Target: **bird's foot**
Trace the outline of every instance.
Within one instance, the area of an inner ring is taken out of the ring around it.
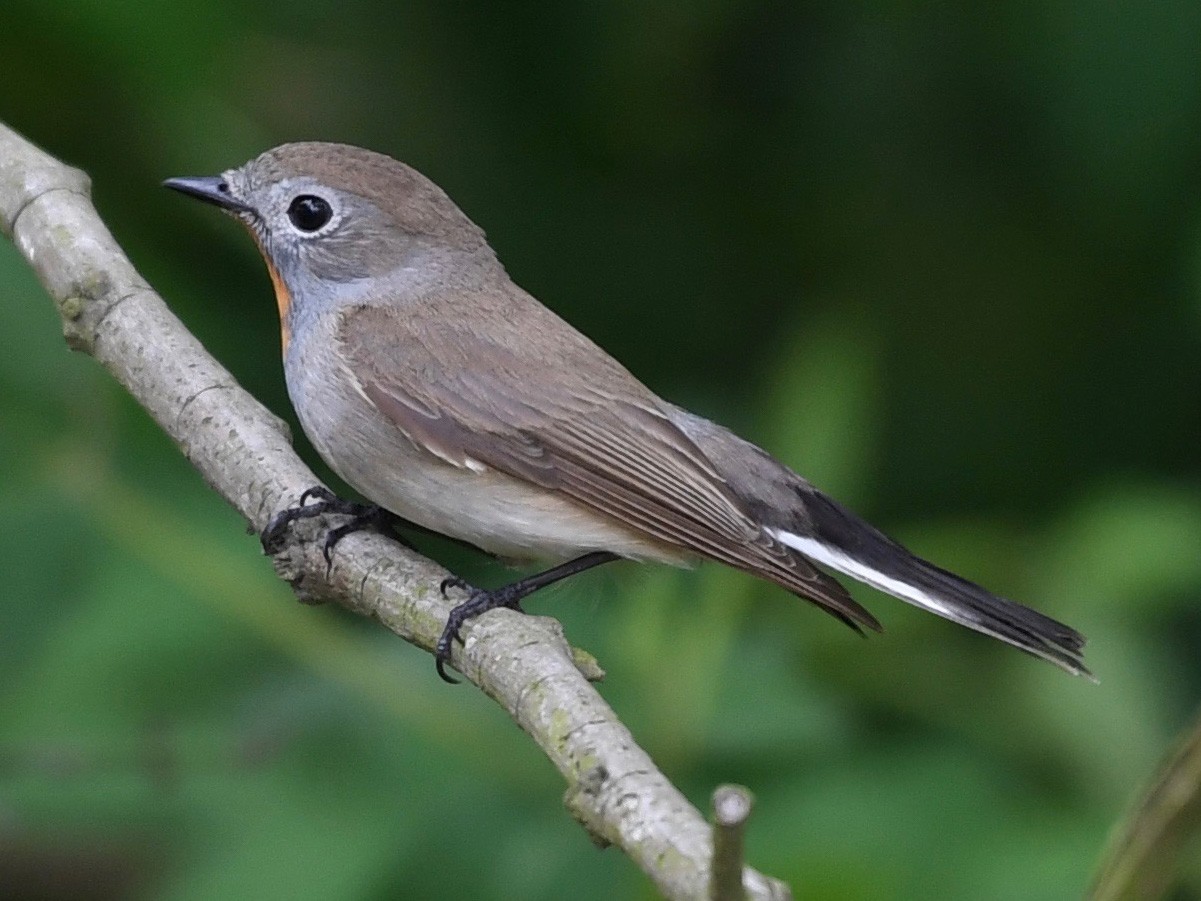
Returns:
[[[538,586],[530,588],[523,580],[492,590],[486,590],[473,587],[460,578],[453,576],[442,581],[439,589],[445,598],[449,589],[457,588],[468,592],[468,599],[451,610],[446,625],[435,646],[435,664],[438,675],[446,682],[456,684],[460,681],[446,674],[445,665],[450,662],[452,641],[463,642],[459,630],[469,620],[491,610],[503,607],[524,613],[520,602]]]
[[[280,511],[274,515],[260,536],[263,549],[269,555],[276,553],[282,548],[287,530],[294,521],[332,513],[351,517],[350,521],[328,531],[322,545],[322,553],[327,565],[327,574],[332,565],[332,554],[335,547],[341,540],[352,533],[366,529],[371,529],[395,535],[392,528],[398,520],[395,516],[380,506],[343,500],[322,486],[315,486],[304,491],[296,505]],[[405,540],[398,538],[405,545],[411,547]]]
[[[493,590],[484,590],[472,587],[460,578],[451,576],[441,583],[440,589],[444,597],[451,586],[468,591],[468,599],[451,610],[447,623],[435,646],[436,670],[444,681],[454,683],[458,682],[445,673],[445,665],[449,662],[453,641],[462,641],[459,631],[466,621],[490,610],[503,607],[522,612],[521,601],[534,592],[592,567],[618,559],[615,554],[605,551],[592,552]]]

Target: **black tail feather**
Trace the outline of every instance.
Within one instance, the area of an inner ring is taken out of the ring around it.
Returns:
[[[1069,672],[1093,679],[1082,658],[1086,639],[1076,630],[1035,610],[996,595],[978,585],[922,559],[828,497],[808,487],[797,492],[804,504],[793,524],[771,529],[776,538],[812,561],[855,578],[917,606],[972,629],[994,637],[1036,657],[1052,662]]]

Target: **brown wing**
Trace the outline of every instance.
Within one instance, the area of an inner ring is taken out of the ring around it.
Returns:
[[[461,293],[451,307],[426,297],[418,308],[359,307],[342,319],[339,335],[351,373],[367,396],[411,441],[456,466],[483,465],[559,493],[656,539],[771,580],[812,601],[848,623],[878,629],[878,622],[834,581],[763,531],[697,446],[664,416],[654,395],[610,357],[530,298],[512,297],[501,311],[465,304]]]

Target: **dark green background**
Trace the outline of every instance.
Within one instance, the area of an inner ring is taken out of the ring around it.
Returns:
[[[247,388],[287,417],[270,283],[249,239],[233,222],[157,187],[165,176],[217,173],[287,139],[342,140],[389,152],[432,176],[482,226],[517,281],[583,329],[664,395],[735,427],[932,559],[1085,631],[1098,687],[871,591],[856,589],[888,629],[864,641],[778,589],[711,565],[689,573],[624,564],[535,600],[610,672],[602,691],[664,770],[700,806],[720,781],[746,783],[760,799],[748,846],[752,864],[791,883],[800,898],[1060,899],[1080,896],[1108,831],[1197,705],[1201,632],[1201,362],[1201,7],[1194,3],[843,4],[726,2],[329,2],[9,0],[0,14],[0,118],[93,177],[95,203],[144,275]],[[472,689],[440,684],[428,656],[339,611],[298,607],[238,519],[98,366],[65,350],[53,308],[11,246],[0,248],[0,896],[193,898],[648,898],[650,885],[618,851],[598,852],[560,806],[561,779],[504,715]],[[507,578],[499,566],[426,542],[426,550],[486,585]],[[1201,867],[1193,853],[1180,896],[1201,898]]]

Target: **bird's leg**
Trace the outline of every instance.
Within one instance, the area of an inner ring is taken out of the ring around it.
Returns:
[[[269,554],[277,552],[282,545],[284,534],[293,521],[332,513],[350,516],[350,521],[327,532],[322,548],[322,552],[328,566],[332,566],[332,552],[337,543],[350,534],[369,528],[391,534],[407,547],[413,547],[405,540],[394,534],[393,527],[401,520],[381,506],[343,500],[322,486],[315,486],[303,492],[297,505],[285,509],[276,513],[263,531],[260,537],[264,551]]]
[[[561,580],[599,565],[619,559],[617,555],[609,552],[592,552],[541,572],[496,589],[486,590],[472,587],[458,577],[451,577],[441,582],[441,590],[444,596],[450,587],[466,589],[469,595],[467,600],[451,610],[445,627],[435,647],[436,670],[439,676],[448,683],[458,682],[446,674],[444,666],[450,659],[452,641],[462,641],[458,631],[466,621],[498,607],[505,607],[522,612],[521,601],[532,593]]]

